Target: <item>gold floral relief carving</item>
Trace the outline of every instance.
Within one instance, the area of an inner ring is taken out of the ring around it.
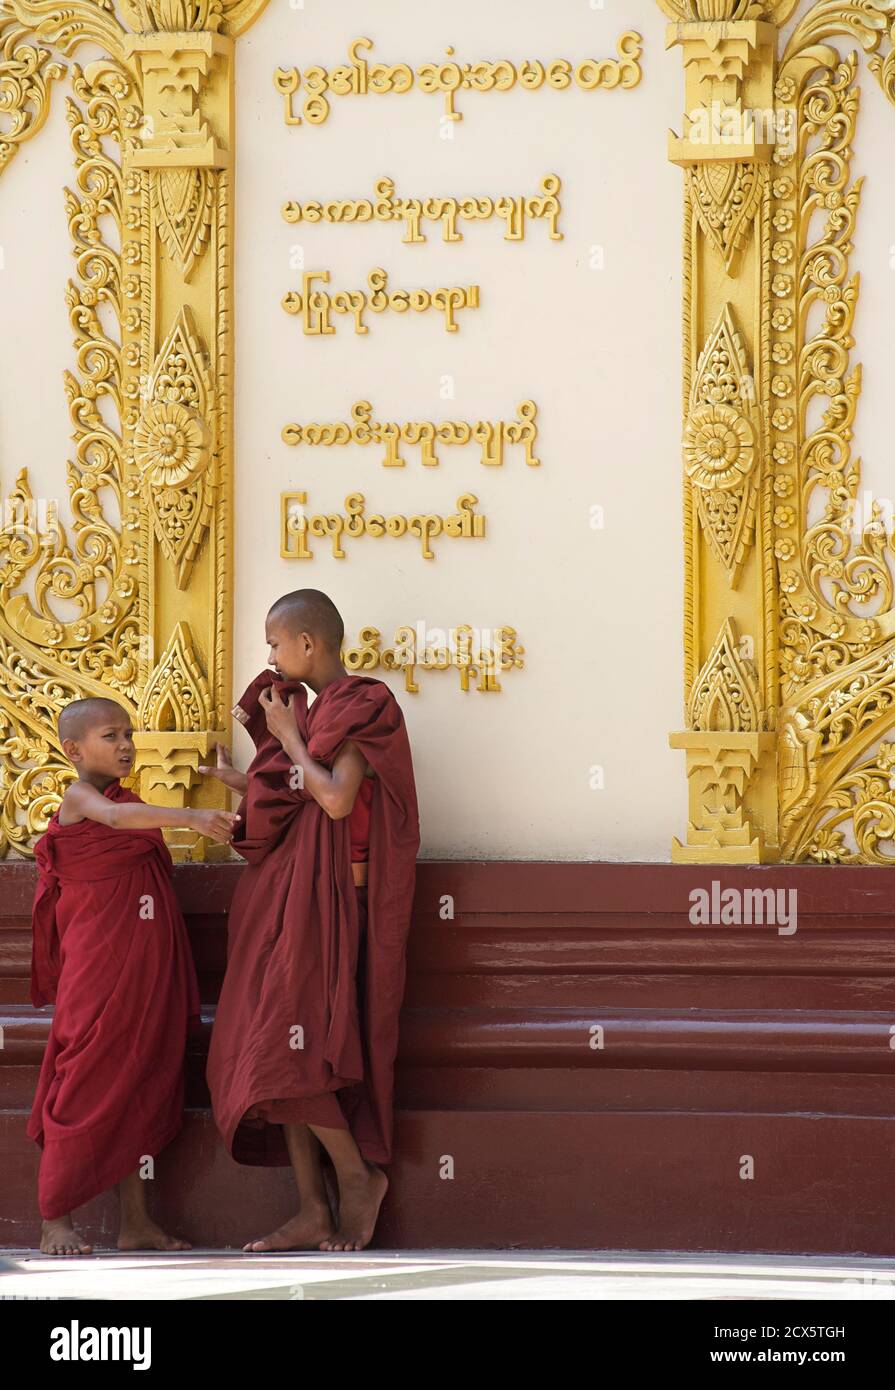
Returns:
[[[684,430],[684,470],[693,488],[699,517],[712,548],[727,573],[732,588],[736,586],[743,561],[753,538],[761,433],[759,413],[754,403],[754,380],[740,335],[734,329],[731,307],[725,304],[698,360]]]
[[[190,310],[184,306],[160,350],[133,433],[133,457],[143,483],[143,496],[153,518],[156,535],[175,572],[178,589],[188,587],[193,563],[206,530],[213,503],[213,480],[208,477],[214,453],[213,390],[206,355],[200,345]]]

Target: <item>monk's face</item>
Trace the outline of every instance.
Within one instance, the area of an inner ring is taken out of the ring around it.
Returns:
[[[63,750],[82,776],[110,779],[127,778],[133,767],[135,754],[132,727],[129,719],[123,710],[120,715],[110,710],[108,714],[104,713],[76,740],[64,740]]]
[[[269,618],[266,627],[266,640],[269,646],[268,665],[272,666],[280,677],[286,680],[304,680],[311,674],[316,643],[312,635],[307,633],[292,633],[282,622]]]

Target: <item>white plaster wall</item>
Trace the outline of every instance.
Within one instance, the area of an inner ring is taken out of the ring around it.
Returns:
[[[391,638],[398,624],[516,626],[526,649],[526,668],[506,674],[501,694],[461,693],[456,672],[421,672],[419,694],[405,694],[400,676],[387,675],[406,713],[414,750],[426,856],[664,860],[686,821],[682,755],[667,749],[667,731],[681,726],[680,345],[680,172],[666,162],[666,133],[681,107],[681,64],[664,53],[664,21],[653,3],[545,6],[540,0],[456,0],[449,6],[416,0],[306,2],[301,10],[277,0],[238,47],[237,347],[237,688],[264,664],[263,617],[273,598],[294,587],[319,586],[338,602],[351,640],[369,623]],[[436,62],[452,44],[460,60],[611,57],[619,34],[633,27],[645,37],[644,80],[634,91],[465,93],[452,142],[439,137],[442,98],[423,94],[335,99],[325,125],[286,128],[272,83],[273,68],[346,62],[348,41],[364,34],[376,43],[371,61]],[[283,200],[371,197],[375,179],[389,175],[404,196],[513,194],[534,191],[548,171],[561,175],[564,242],[549,242],[545,226],[531,223],[524,244],[506,243],[499,223],[464,224],[464,242],[446,246],[430,225],[425,246],[405,247],[398,225],[286,225],[279,213]],[[405,470],[383,470],[376,449],[293,449],[279,440],[283,423],[347,419],[353,401],[370,399],[379,419],[508,419],[526,396],[539,404],[541,469],[528,469],[513,450],[500,470],[482,468],[475,448],[442,450],[439,469],[422,469],[410,448]],[[350,541],[343,561],[317,540],[313,562],[280,560],[277,543],[278,497],[282,488],[307,488],[311,510],[341,510],[348,491],[363,491],[369,510],[451,512],[460,493],[472,490],[488,519],[485,540],[435,542],[436,558],[425,562],[412,538]],[[278,302],[300,279],[289,258],[299,245],[308,269],[329,269],[336,288],[362,288],[369,270],[381,264],[396,287],[480,284],[483,307],[460,315],[460,333],[447,335],[437,315],[371,316],[369,335],[358,338],[344,320],[331,338],[306,338]],[[453,402],[439,398],[444,375],[456,382]],[[589,527],[594,504],[606,511],[603,531]],[[593,766],[603,768],[604,790],[590,789]],[[602,247],[604,269],[590,268],[594,246]]]

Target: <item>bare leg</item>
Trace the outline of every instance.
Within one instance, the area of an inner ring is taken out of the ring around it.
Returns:
[[[137,1170],[127,1176],[118,1186],[120,1210],[120,1224],[118,1249],[130,1251],[145,1249],[165,1251],[183,1251],[192,1248],[189,1243],[167,1234],[149,1216],[146,1205],[146,1184]]]
[[[285,1124],[284,1135],[295,1175],[300,1199],[300,1210],[297,1215],[264,1239],[250,1242],[243,1247],[246,1252],[256,1253],[281,1250],[318,1249],[322,1240],[333,1235],[334,1225],[320,1160],[320,1146],[307,1124]]]
[[[88,1244],[74,1226],[70,1214],[49,1220],[43,1220],[40,1248],[41,1252],[53,1255],[79,1255],[92,1253],[92,1246]]]
[[[339,1189],[339,1220],[337,1232],[321,1241],[319,1248],[326,1251],[359,1250],[365,1248],[372,1238],[381,1205],[388,1187],[388,1179],[381,1168],[364,1160],[349,1130],[310,1126],[326,1149],[335,1167]]]

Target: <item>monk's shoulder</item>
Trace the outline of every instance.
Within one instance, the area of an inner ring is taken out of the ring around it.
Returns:
[[[390,686],[385,682],[377,678],[365,676],[355,678],[362,684],[362,691],[372,703],[378,707],[391,706],[400,711],[400,706]]]
[[[80,782],[74,782],[67,787],[63,795],[55,816],[57,824],[62,827],[80,822],[87,818],[83,803],[84,797]]]
[[[373,678],[367,678],[370,690],[368,697],[371,723],[374,719],[384,720],[396,732],[405,726],[405,719],[402,707],[391,687],[386,682]]]

